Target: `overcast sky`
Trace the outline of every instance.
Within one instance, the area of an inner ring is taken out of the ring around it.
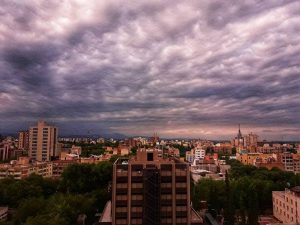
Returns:
[[[300,140],[300,0],[249,0],[245,1],[181,0],[146,1],[83,0],[79,1],[45,0],[25,1],[1,0],[0,12],[0,132],[14,132],[33,124],[41,118],[58,125],[62,134],[96,134],[116,132],[128,135],[151,135],[154,131],[165,137],[193,137],[221,139],[233,137],[237,132],[238,123],[242,123],[242,133],[255,132],[262,138],[282,140]]]

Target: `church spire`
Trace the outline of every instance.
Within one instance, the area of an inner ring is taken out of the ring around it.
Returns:
[[[237,138],[240,139],[242,138],[242,134],[240,129],[240,125],[239,123],[239,128]]]

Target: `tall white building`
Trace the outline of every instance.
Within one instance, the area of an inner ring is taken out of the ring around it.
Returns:
[[[57,150],[57,141],[58,131],[57,127],[52,126],[43,121],[39,121],[36,127],[30,127],[29,134],[29,156],[33,159],[37,160],[38,161],[50,161],[52,156],[58,156],[59,154]]]

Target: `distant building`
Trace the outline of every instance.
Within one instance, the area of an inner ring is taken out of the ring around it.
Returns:
[[[118,155],[124,156],[129,154],[129,147],[125,145],[121,145],[119,146],[117,152],[118,150]]]
[[[245,136],[244,138],[244,142],[245,146],[249,148],[249,149],[253,149],[255,151],[258,145],[258,135],[254,134],[251,131],[251,133]]]
[[[186,162],[193,163],[193,162],[195,158],[194,153],[193,155],[192,151],[186,151],[186,159],[185,157]]]
[[[225,142],[223,143],[218,143],[215,145],[213,147],[214,152],[221,153],[230,154],[231,156],[232,152],[232,147],[233,147],[231,143],[229,142]]]
[[[29,131],[20,131],[18,137],[18,148],[22,150],[29,150]]]
[[[37,125],[38,126],[32,127],[30,128],[29,133],[29,156],[33,159],[39,161],[50,161],[52,157],[59,156],[59,154],[57,150],[57,144],[58,128],[47,124],[47,123],[43,121],[39,121]]]
[[[160,139],[158,135],[158,133],[154,133],[153,137],[150,138],[150,142],[154,145],[159,144],[157,143],[161,140]]]
[[[255,152],[257,151],[258,143],[258,135],[255,134],[251,132],[250,134],[243,136],[239,124],[239,128],[237,136],[233,139],[232,144],[237,150],[237,152],[241,152],[239,151],[246,149],[251,152]]]
[[[180,157],[180,153],[179,149],[171,147],[167,148],[165,151],[164,149],[164,154],[167,154],[169,156],[176,157]]]
[[[273,202],[273,216],[279,220],[284,224],[292,225],[296,225],[300,223],[300,207],[299,209],[300,203],[300,186],[289,189],[284,190],[286,191],[274,191],[272,192]]]
[[[196,160],[203,159],[204,159],[206,152],[204,149],[200,148],[197,148],[193,150],[195,157]]]
[[[77,163],[79,162],[76,160],[57,160],[52,162],[53,166],[53,170],[52,177],[55,178],[60,178],[61,174],[63,173],[64,169],[70,165]]]
[[[96,141],[96,143],[101,144],[105,143],[105,139],[103,138],[98,138]]]
[[[190,151],[186,151],[185,156],[185,160],[190,163],[193,163],[195,159],[196,160],[199,160],[204,159],[206,154],[206,150],[202,148],[200,146],[195,148]]]
[[[27,177],[32,174],[35,174],[40,175],[44,177],[52,177],[52,163],[50,162],[36,162],[32,163],[30,162],[28,157],[20,157],[17,161],[15,160],[10,163],[2,164],[0,164],[0,179],[8,178],[10,177],[18,180],[23,179]]]
[[[233,142],[233,146],[237,148],[238,150],[242,150],[244,147],[244,137],[243,137],[240,129],[240,125],[239,123],[239,128],[237,136],[234,138]]]
[[[11,154],[10,145],[9,145],[5,143],[0,143],[0,161],[8,160],[10,158]]]
[[[81,155],[82,153],[82,148],[83,147],[79,146],[72,145],[71,150],[71,154]]]
[[[113,166],[113,185],[111,210],[112,216],[106,215],[110,210],[104,210],[105,216],[102,221],[100,219],[100,224],[107,224],[118,225],[122,224],[151,225],[169,224],[188,225],[195,224],[199,225],[202,224],[202,218],[196,215],[190,206],[190,173],[188,164],[182,162],[176,159],[164,158],[160,149],[139,149],[135,157],[128,159],[118,159]],[[109,220],[111,217],[111,223]]]
[[[294,172],[294,167],[293,154],[289,152],[286,152],[280,155],[281,157],[281,161],[284,166],[284,170],[287,171]]]

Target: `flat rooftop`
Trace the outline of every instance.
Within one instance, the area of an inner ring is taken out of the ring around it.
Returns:
[[[114,163],[119,165],[121,164],[124,165],[130,164],[141,163],[164,163],[169,162],[187,164],[178,158],[171,156],[173,157],[171,157],[167,155],[163,155],[163,151],[160,149],[146,149],[142,148],[144,149],[138,149],[136,155],[134,156],[129,157],[125,158],[120,158]]]

